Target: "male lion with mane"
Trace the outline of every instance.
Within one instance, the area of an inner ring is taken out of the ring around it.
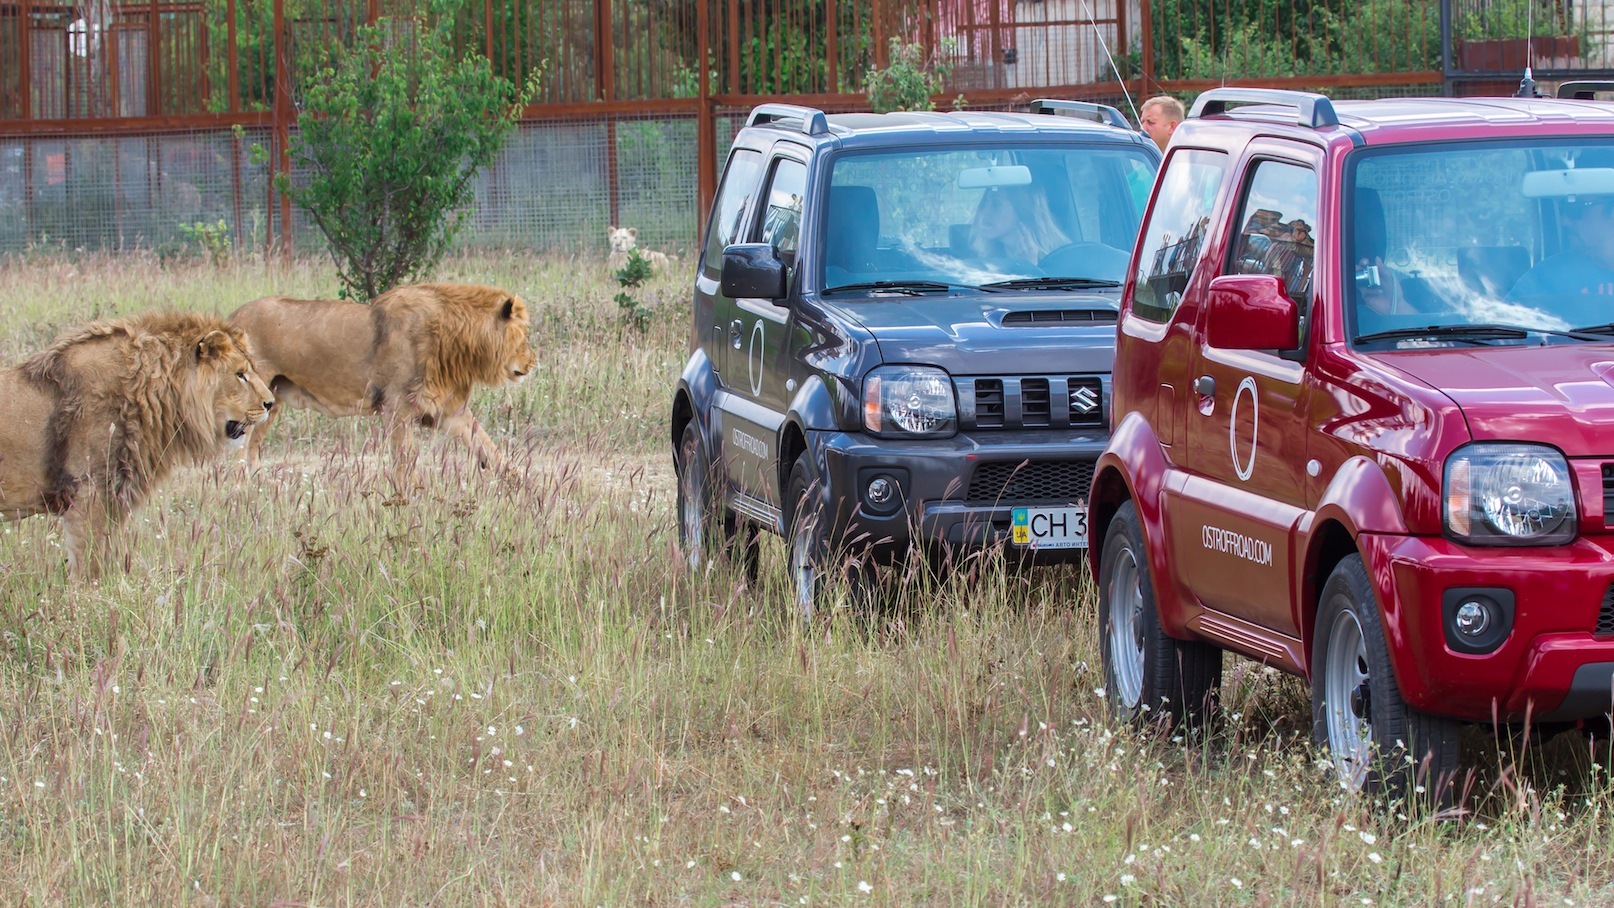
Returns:
[[[210,458],[272,412],[273,396],[255,371],[245,335],[210,315],[166,312],[88,323],[65,332],[48,348],[14,368],[0,368],[0,519],[13,520],[41,514],[60,515],[64,521],[69,573],[76,578],[95,579],[112,556],[112,534],[178,464]]]
[[[482,468],[503,469],[503,457],[468,408],[473,387],[519,381],[532,371],[537,357],[528,340],[528,310],[522,298],[497,287],[464,284],[427,284],[396,287],[368,303],[266,297],[244,304],[228,318],[249,336],[260,371],[284,408],[310,408],[328,416],[381,415],[388,422],[395,480],[401,486],[417,485],[414,426],[439,427],[465,444]],[[258,461],[267,424],[252,431],[246,455],[250,464]]]

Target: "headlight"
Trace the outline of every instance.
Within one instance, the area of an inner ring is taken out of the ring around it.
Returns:
[[[945,437],[956,433],[956,407],[952,383],[947,373],[939,368],[916,366],[883,366],[872,370],[865,379],[863,400],[864,424],[868,432],[878,435]]]
[[[1563,454],[1552,447],[1530,444],[1472,444],[1455,451],[1447,460],[1444,478],[1445,523],[1448,534],[1459,541],[1480,545],[1551,545],[1568,543],[1576,537],[1576,513],[1572,475]]]

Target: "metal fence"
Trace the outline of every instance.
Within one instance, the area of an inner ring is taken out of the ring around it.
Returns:
[[[467,0],[445,20],[459,46],[514,81],[541,70],[541,91],[499,159],[481,174],[461,244],[603,251],[608,224],[635,225],[645,246],[677,252],[693,246],[723,151],[751,105],[782,98],[834,110],[865,108],[867,72],[888,63],[892,42],[918,45],[951,70],[935,104],[1012,109],[1037,96],[1078,97],[1126,106],[1158,91],[1184,96],[1221,83],[1315,88],[1339,97],[1511,91],[1527,62],[1542,80],[1611,69],[1612,0],[603,0]],[[35,247],[177,250],[220,223],[236,249],[316,248],[320,237],[271,186],[294,128],[298,91],[362,25],[387,16],[412,28],[419,10],[413,0],[0,0],[0,252]],[[254,160],[254,144],[272,151],[267,164]]]

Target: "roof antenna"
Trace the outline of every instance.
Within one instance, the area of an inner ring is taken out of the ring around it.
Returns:
[[[1099,30],[1092,12],[1087,2],[1083,0],[1083,9],[1087,14],[1095,36],[1104,52],[1121,88],[1129,106],[1132,110],[1134,121],[1141,121],[1141,118],[1128,90],[1124,79]]]
[[[1531,60],[1533,59],[1533,14],[1534,4],[1530,2],[1527,6],[1527,40],[1526,44],[1527,56],[1525,72],[1515,96],[1521,98],[1537,98],[1542,96],[1538,93],[1532,74]]]

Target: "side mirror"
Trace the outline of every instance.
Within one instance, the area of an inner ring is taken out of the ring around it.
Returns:
[[[1206,343],[1213,348],[1233,350],[1292,350],[1299,346],[1299,312],[1297,304],[1286,295],[1283,280],[1273,275],[1254,274],[1221,276],[1209,284],[1206,319]]]
[[[785,266],[779,259],[776,249],[771,244],[735,244],[724,247],[719,287],[722,294],[732,299],[746,298],[781,299],[787,295]]]

